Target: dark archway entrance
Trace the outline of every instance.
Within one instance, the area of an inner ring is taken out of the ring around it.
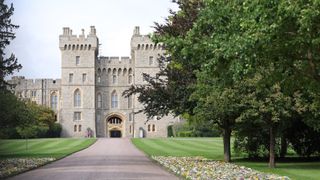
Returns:
[[[121,138],[121,131],[119,130],[111,130],[110,133],[110,137],[113,138]]]

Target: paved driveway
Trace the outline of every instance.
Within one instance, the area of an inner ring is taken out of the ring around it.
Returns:
[[[162,169],[161,167],[153,163],[141,152],[135,148],[130,141],[130,139],[98,139],[96,143],[84,150],[57,161],[49,164],[42,167],[19,175],[10,179],[31,180],[85,180],[108,179],[157,179],[161,180],[178,179],[178,178]]]

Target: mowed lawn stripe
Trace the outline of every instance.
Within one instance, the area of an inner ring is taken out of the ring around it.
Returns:
[[[26,151],[26,144],[24,140],[0,140],[0,157],[54,157],[58,158],[63,157],[74,152],[78,151],[87,147],[94,143],[97,139],[86,139],[64,138],[53,138],[51,139],[32,139],[28,140],[28,148]]]
[[[140,140],[142,141],[133,141],[133,144],[141,150],[143,150],[146,154],[151,155],[161,155],[166,156],[170,155],[170,153],[166,153],[164,149],[165,148],[160,147],[159,149],[159,145],[156,144],[156,143],[148,141]]]

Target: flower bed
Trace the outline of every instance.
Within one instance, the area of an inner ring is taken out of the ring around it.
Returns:
[[[271,180],[289,180],[290,178],[283,176],[276,175],[264,173],[242,166],[240,166],[230,163],[226,163],[219,161],[208,160],[204,158],[200,157],[171,157],[155,156],[151,157],[165,167],[169,169],[175,173],[187,179],[207,179],[224,180],[228,180],[232,179],[237,180],[260,180],[264,179]]]
[[[55,158],[8,158],[6,159],[0,159],[0,179],[21,172],[38,167],[47,163],[51,161],[55,160]]]

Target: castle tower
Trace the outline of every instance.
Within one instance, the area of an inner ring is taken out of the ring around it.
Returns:
[[[62,137],[84,137],[88,135],[96,136],[95,109],[95,64],[98,54],[98,39],[96,35],[96,30],[94,26],[90,26],[90,33],[86,36],[83,29],[81,35],[77,36],[72,34],[72,30],[67,27],[63,28],[63,34],[59,36],[59,46],[61,53],[61,103],[60,122],[63,128],[62,133]]]

